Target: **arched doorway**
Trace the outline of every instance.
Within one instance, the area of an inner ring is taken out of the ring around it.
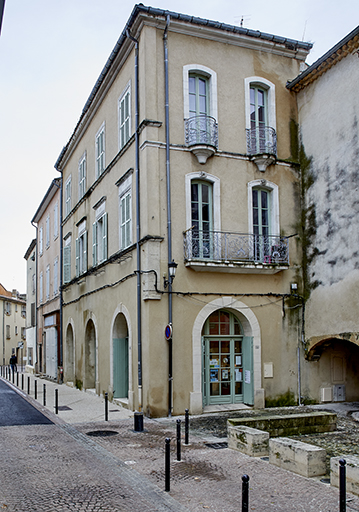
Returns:
[[[66,331],[65,346],[65,368],[64,366],[65,373],[64,377],[66,382],[74,382],[75,377],[74,360],[74,334],[72,325],[68,324]]]
[[[128,398],[129,382],[128,332],[128,328],[125,316],[120,312],[116,317],[113,330],[113,394],[114,398]]]
[[[251,336],[245,336],[242,326],[236,315],[229,310],[220,309],[213,312],[206,320],[202,332],[203,361],[202,365],[203,375],[203,405],[234,403],[240,403],[253,404],[253,340]]]
[[[85,389],[96,389],[96,333],[94,324],[91,318],[86,325],[85,336],[85,374],[84,385]]]

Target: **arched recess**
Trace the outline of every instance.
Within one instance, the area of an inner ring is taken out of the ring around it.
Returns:
[[[119,304],[114,313],[112,320],[112,324],[110,346],[110,361],[111,367],[110,376],[110,385],[114,393],[114,398],[119,398],[128,403],[128,407],[132,410],[133,400],[133,385],[132,362],[132,332],[129,313],[127,309],[123,304]],[[120,384],[121,388],[116,390]]]
[[[306,356],[307,360],[311,362],[310,367],[311,371],[308,389],[305,393],[321,402],[359,401],[359,347],[357,343],[346,338],[342,335],[321,338],[311,347]]]
[[[93,319],[89,319],[86,325],[85,334],[85,364],[84,381],[84,385],[85,389],[96,389],[97,371],[97,340],[95,324]]]
[[[244,335],[253,338],[253,376],[252,374],[253,381],[254,403],[255,407],[264,407],[264,391],[261,387],[261,336],[259,323],[255,315],[251,309],[243,303],[230,296],[216,299],[204,306],[195,319],[192,331],[192,355],[193,359],[192,363],[193,373],[193,390],[190,394],[190,412],[193,414],[200,414],[203,409],[202,382],[202,334],[204,325],[211,313],[219,309],[226,309],[233,312],[241,323]]]
[[[65,357],[64,374],[64,378],[65,382],[70,382],[75,383],[75,334],[73,321],[71,318],[68,323],[66,328],[65,347]]]

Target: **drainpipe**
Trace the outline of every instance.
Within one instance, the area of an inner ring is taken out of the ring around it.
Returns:
[[[140,242],[140,179],[139,172],[140,168],[139,161],[139,85],[138,62],[139,44],[138,40],[133,37],[127,28],[126,32],[126,36],[135,43],[135,136],[136,158],[135,171],[136,193],[136,241],[137,263],[137,269],[136,273],[137,277],[137,322],[138,344],[138,407],[140,413],[143,407],[142,398],[142,333],[141,310],[141,265]]]
[[[36,229],[36,248],[35,252],[36,256],[35,271],[35,356],[36,360],[35,365],[35,369],[36,373],[39,369],[38,368],[38,308],[37,310],[38,302],[38,227],[31,221],[32,226]]]
[[[163,37],[164,45],[164,57],[165,79],[165,117],[166,139],[166,172],[167,194],[167,221],[168,243],[168,263],[172,262],[172,237],[171,214],[171,198],[170,175],[170,148],[169,125],[169,89],[168,66],[168,29],[170,22],[170,15],[167,15],[166,25]],[[169,373],[168,384],[168,416],[171,417],[173,406],[172,402],[173,386],[173,377],[172,373],[173,369],[172,340],[172,336],[168,341],[169,353],[169,362],[168,369]],[[172,304],[172,280],[168,278],[168,323],[172,325],[172,316],[173,311]]]

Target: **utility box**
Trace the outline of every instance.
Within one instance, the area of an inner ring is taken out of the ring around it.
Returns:
[[[320,390],[320,401],[323,402],[332,402],[333,398],[332,386],[329,387],[322,387]]]
[[[334,385],[333,388],[333,400],[334,402],[338,402],[345,401],[346,397],[345,385]]]

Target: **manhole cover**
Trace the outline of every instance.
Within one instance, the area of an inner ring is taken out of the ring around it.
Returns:
[[[217,443],[205,443],[206,446],[215,449],[221,449],[228,448],[228,442],[219,442]]]
[[[95,431],[87,432],[86,435],[93,437],[108,437],[113,436],[118,434],[118,432],[117,431],[105,430],[97,430],[99,431]]]

